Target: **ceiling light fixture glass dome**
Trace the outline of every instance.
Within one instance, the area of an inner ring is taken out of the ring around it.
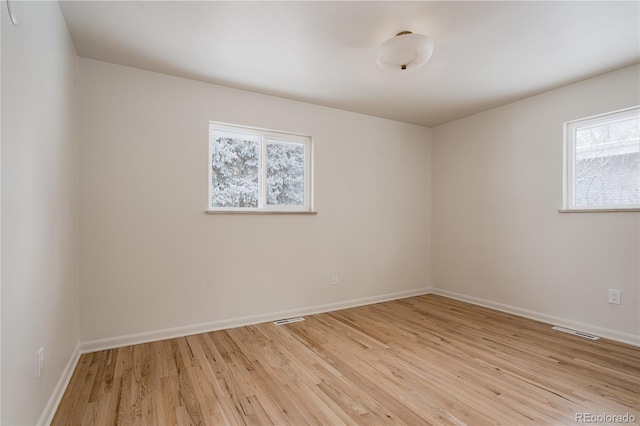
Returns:
[[[402,31],[395,36],[387,40],[379,46],[376,60],[379,67],[385,70],[394,71],[401,71],[415,69],[425,65],[433,53],[433,40],[427,36],[413,33],[409,31]]]

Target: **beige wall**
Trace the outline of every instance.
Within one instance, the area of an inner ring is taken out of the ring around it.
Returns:
[[[440,126],[433,129],[433,183],[432,214],[433,286],[457,296],[463,296],[567,320],[566,322],[640,343],[639,213],[560,214],[557,210],[562,207],[563,122],[640,104],[639,67],[633,66]],[[608,287],[622,290],[622,305],[612,305],[607,302]]]
[[[21,2],[23,20],[21,27],[14,27],[8,18],[6,3],[2,2],[2,72],[2,152],[1,157],[2,209],[1,213],[2,227],[2,424],[36,424],[78,344],[78,229],[79,225],[78,180],[78,119],[77,58],[57,2]],[[35,377],[36,353],[41,346],[45,346],[45,368],[42,377]]]
[[[89,341],[266,314],[423,289],[430,287],[430,129],[144,71],[81,58],[80,62],[81,212],[81,341]],[[314,135],[315,151],[315,216],[253,215],[206,215],[208,120]],[[332,272],[339,273],[339,286],[330,285]]]

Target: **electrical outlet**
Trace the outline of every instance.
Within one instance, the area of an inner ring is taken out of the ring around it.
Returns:
[[[38,350],[37,355],[36,376],[39,377],[41,376],[44,370],[44,347],[42,347]]]
[[[608,294],[608,302],[614,304],[621,304],[621,291],[617,289],[609,289]]]
[[[331,284],[333,285],[337,285],[338,283],[338,275],[337,273],[333,273],[332,276]]]

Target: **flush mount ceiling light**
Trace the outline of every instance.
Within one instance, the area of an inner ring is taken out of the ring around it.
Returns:
[[[414,69],[421,67],[429,60],[433,53],[433,40],[427,36],[413,33],[409,31],[402,31],[395,36],[387,40],[378,47],[377,63],[380,68],[391,71],[400,71]]]

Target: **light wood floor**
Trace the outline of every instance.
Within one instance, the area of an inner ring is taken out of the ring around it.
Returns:
[[[619,415],[629,414],[640,420],[640,349],[603,339],[594,342],[551,330],[549,325],[433,295],[429,295],[306,317],[306,321],[283,326],[267,323],[93,353],[82,356],[52,424],[102,425],[123,424],[165,425],[275,424],[279,425],[398,424],[462,424],[475,425],[576,424],[576,413]]]

